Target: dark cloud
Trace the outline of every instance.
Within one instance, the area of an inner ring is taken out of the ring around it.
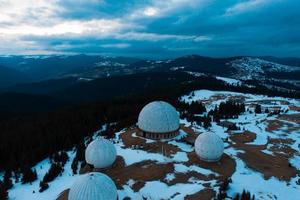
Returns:
[[[291,56],[300,56],[300,4],[298,0],[235,0],[221,1],[199,0],[171,0],[167,1],[155,0],[142,1],[138,0],[125,1],[113,0],[89,0],[85,1],[63,0],[52,6],[44,5],[26,14],[15,19],[0,20],[0,25],[6,25],[0,31],[0,35],[9,38],[22,44],[31,43],[30,52],[41,51],[69,53],[97,53],[113,55],[123,55],[153,57],[170,57],[191,54],[199,54],[211,56],[256,55]],[[2,48],[0,53],[14,52],[14,47],[16,53],[26,53],[26,46],[13,45],[9,50]],[[20,25],[28,25],[28,29],[34,31],[15,32]],[[39,11],[46,7],[52,12],[43,16]],[[51,23],[47,24],[47,18]],[[10,27],[10,23],[15,25]],[[36,23],[40,26],[35,27]]]

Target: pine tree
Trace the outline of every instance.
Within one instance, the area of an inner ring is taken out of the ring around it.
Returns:
[[[83,143],[79,143],[76,148],[77,149],[76,154],[76,156],[75,156],[78,161],[84,161],[85,159],[85,145]]]
[[[60,151],[62,152],[56,152],[49,158],[52,160],[54,161],[52,162],[59,163],[63,166],[65,165],[69,158],[67,153],[64,151]]]
[[[206,117],[204,118],[203,127],[206,128],[211,127],[211,122],[210,117]]]
[[[45,175],[43,179],[43,182],[47,183],[53,181],[58,175],[62,173],[63,169],[61,165],[57,163],[52,163],[52,164],[49,170]]]
[[[0,181],[0,199],[3,200],[8,200],[8,193],[4,185],[4,183]]]
[[[71,166],[73,173],[73,174],[77,174],[78,166],[78,161],[76,157],[75,157],[72,162]]]
[[[12,182],[11,178],[12,174],[10,170],[6,170],[4,176],[3,183],[6,190],[7,190],[11,189],[13,185]]]
[[[235,200],[240,200],[240,195],[239,194],[235,194],[237,195],[232,199]]]
[[[48,183],[47,183],[43,181],[41,181],[39,185],[40,187],[39,192],[42,192],[48,189],[49,187]]]
[[[15,183],[18,183],[20,180],[19,181],[20,177],[20,170],[16,170],[15,172],[14,170],[14,175]]]
[[[255,200],[255,196],[253,194],[252,198],[251,195],[249,191],[243,190],[242,194],[240,194],[242,195],[238,194],[232,199],[235,200]]]
[[[259,114],[262,113],[261,106],[260,104],[257,104],[255,108],[255,113]]]
[[[30,185],[33,181],[37,180],[37,175],[36,170],[32,170],[30,167],[26,166],[25,166],[22,173],[23,173],[22,180],[21,179],[22,183],[23,184],[30,183]]]

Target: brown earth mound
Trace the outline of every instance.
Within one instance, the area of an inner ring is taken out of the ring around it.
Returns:
[[[290,147],[289,145],[293,144],[295,141],[291,139],[287,138],[288,139],[278,138],[269,138],[268,140],[268,144],[272,144],[270,148],[268,149],[271,151],[277,156],[278,155],[283,155],[288,158],[290,158],[294,156],[295,154],[299,154],[300,153]]]
[[[245,153],[239,153],[238,156],[240,158],[247,164],[247,166],[263,174],[265,179],[268,179],[273,176],[279,178],[277,179],[288,181],[293,177],[297,176],[297,171],[294,167],[290,166],[289,165],[289,161],[286,157],[278,155],[274,156],[261,152],[257,147],[248,147],[242,149],[245,150]]]
[[[230,138],[236,143],[230,145],[237,149],[242,150],[246,153],[238,153],[238,157],[242,159],[246,164],[249,167],[263,174],[265,179],[268,179],[273,176],[279,179],[288,181],[293,177],[297,175],[297,170],[293,167],[289,165],[289,157],[282,154],[277,154],[274,156],[267,154],[261,151],[266,149],[268,144],[264,145],[250,145],[245,143],[253,141],[254,136],[256,134],[246,131],[242,134],[232,135]],[[268,143],[279,144],[284,140],[273,139],[269,139]],[[287,155],[289,154],[292,155],[292,151],[286,147]],[[273,148],[277,148],[275,144]],[[290,141],[284,141],[287,142],[292,142]]]
[[[266,131],[271,132],[278,129],[283,127],[285,123],[281,121],[277,120],[267,120],[268,125],[267,126]]]
[[[231,177],[232,175],[235,171],[236,164],[234,160],[229,156],[227,154],[223,154],[221,158],[218,162],[206,162],[199,159],[195,152],[190,152],[192,153],[188,153],[189,162],[188,160],[185,164],[188,166],[194,165],[207,169],[212,170],[212,171],[217,173],[224,177]]]
[[[246,143],[253,142],[256,138],[256,134],[247,130],[245,131],[241,134],[232,134],[230,135],[230,139],[236,143],[240,144],[241,143]]]
[[[299,112],[300,111],[300,107],[294,106],[289,106],[289,109],[293,111],[298,111]]]
[[[298,114],[285,114],[280,116],[279,119],[280,119],[293,122],[298,124],[299,126],[300,122],[300,114],[296,113]]]

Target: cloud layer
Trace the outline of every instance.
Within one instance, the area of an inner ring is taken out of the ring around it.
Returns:
[[[55,0],[51,1],[43,0],[0,0],[0,54],[45,54],[68,53],[85,53],[149,57],[170,57],[188,54],[198,54],[212,56],[255,55],[300,56],[300,4],[298,0],[230,0],[226,1],[208,0],[147,0],[143,1],[137,0],[122,1],[116,0]]]

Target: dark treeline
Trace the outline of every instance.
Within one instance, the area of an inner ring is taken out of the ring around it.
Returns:
[[[206,128],[210,127],[212,121],[217,122],[219,123],[221,119],[237,118],[241,113],[245,112],[245,105],[242,103],[240,103],[230,100],[231,101],[221,102],[219,106],[217,106],[204,115],[200,116],[198,115],[203,113],[207,111],[206,110],[205,106],[200,102],[193,102],[190,104],[182,102],[178,103],[180,114],[181,114],[181,118],[185,118],[190,122],[194,122],[198,125],[203,127]],[[228,126],[229,131],[230,130],[238,130],[239,128],[234,124]]]
[[[0,181],[0,199],[3,200],[7,200],[8,198],[8,194],[7,190],[4,185],[2,181]]]
[[[204,113],[207,111],[206,108],[201,102],[193,101],[190,103],[186,103],[181,101],[177,101],[175,105],[175,106],[180,113],[180,118],[187,119],[187,121],[192,122],[196,122],[197,125],[202,126],[205,128],[207,128],[211,126],[211,118],[208,116],[199,116],[199,115]],[[194,96],[194,93],[192,93],[191,96]]]
[[[42,181],[40,183],[40,190],[38,191],[42,192],[48,188],[49,187],[48,183],[54,180],[57,176],[61,175],[64,170],[64,166],[68,160],[69,159],[68,154],[64,151],[60,151],[62,152],[56,152],[52,155],[50,157],[51,165],[48,171],[44,176]]]
[[[85,144],[82,142],[76,145],[76,154],[72,162],[71,166],[73,174],[77,174],[78,170],[78,165],[81,161],[81,164],[84,160],[85,162]]]
[[[204,105],[200,102],[194,101],[189,104],[184,102],[179,101],[174,105],[177,109],[182,115],[184,114],[188,114],[192,115],[197,114],[203,114],[201,113],[206,112],[206,109]]]
[[[240,194],[238,194],[232,199],[235,200],[255,200],[255,195],[252,196],[250,192],[245,190],[242,190],[244,191]]]
[[[239,103],[234,101],[228,101],[224,102],[221,102],[219,106],[212,110],[207,113],[211,116],[213,116],[214,121],[218,122],[221,120],[219,119],[237,118],[241,113],[245,112],[245,106],[243,103]]]
[[[70,150],[74,147],[80,145],[85,137],[100,129],[102,125],[117,122],[116,125],[108,129],[107,133],[108,137],[113,135],[115,131],[119,130],[125,127],[130,126],[136,123],[138,114],[144,105],[154,100],[162,100],[167,101],[176,106],[178,105],[178,97],[197,89],[226,90],[241,92],[261,93],[271,95],[281,95],[276,91],[272,91],[262,87],[261,88],[235,87],[223,84],[223,82],[211,77],[204,76],[195,78],[189,75],[189,82],[185,79],[177,82],[171,85],[157,87],[143,90],[131,95],[94,102],[81,104],[79,105],[61,108],[53,112],[24,117],[20,117],[0,122],[0,170],[20,171],[25,166],[31,166],[57,152]],[[203,108],[199,105],[192,105],[203,113]],[[283,93],[282,96],[292,96],[296,94]],[[74,161],[73,170],[77,172],[76,165],[76,161]],[[81,159],[82,155],[78,155],[78,162]]]

